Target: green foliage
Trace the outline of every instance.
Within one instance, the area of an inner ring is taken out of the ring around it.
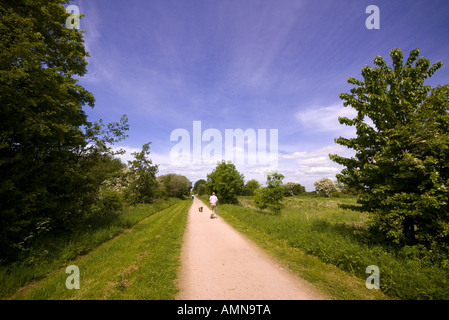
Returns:
[[[256,207],[263,210],[268,209],[271,213],[275,214],[279,214],[284,206],[282,203],[284,196],[284,190],[282,182],[284,176],[276,172],[271,173],[267,174],[267,187],[261,188],[255,192],[254,199]]]
[[[329,197],[335,194],[338,190],[337,185],[331,180],[327,178],[324,178],[319,180],[314,183],[315,188],[318,195],[326,197]]]
[[[193,187],[192,192],[201,195],[206,194],[205,186],[207,181],[203,179],[200,179],[196,181]],[[202,187],[203,186],[205,187]]]
[[[64,233],[47,233],[36,241],[20,255],[20,259],[7,265],[0,265],[0,299],[9,298],[15,291],[31,282],[36,281],[59,269],[67,267],[75,259],[81,255],[85,255],[101,245],[109,241],[141,221],[169,207],[182,202],[178,199],[171,198],[164,201],[156,201],[151,204],[142,204],[135,206],[129,206],[117,214],[91,215],[81,222],[76,228]],[[103,259],[110,259],[109,263],[114,263],[115,258],[105,254]],[[49,291],[55,292],[55,286]],[[110,280],[103,282],[106,284]],[[160,229],[156,232],[161,233]]]
[[[250,196],[254,196],[255,192],[261,187],[261,185],[257,180],[253,179],[247,182],[243,191],[244,195]]]
[[[367,266],[376,264],[380,269],[380,286],[382,291],[392,297],[404,299],[449,299],[447,276],[449,269],[449,256],[443,252],[422,245],[404,246],[392,246],[391,243],[377,242],[368,230],[369,213],[360,211],[360,205],[356,205],[354,197],[337,198],[314,197],[307,195],[302,195],[295,197],[289,197],[284,200],[285,207],[282,215],[272,215],[262,214],[257,210],[252,209],[253,201],[249,198],[241,199],[245,206],[226,205],[221,207],[221,216],[228,221],[238,221],[244,231],[255,233],[257,239],[260,232],[281,241],[290,247],[295,251],[300,250],[319,259],[327,264],[331,264],[359,278],[364,290],[369,291],[364,286],[365,281],[368,276],[365,272]],[[298,265],[298,269],[302,270],[308,266]],[[328,282],[330,272],[324,276]],[[350,207],[358,210],[348,210],[344,207]],[[350,287],[351,294],[354,288]]]
[[[121,123],[108,125],[107,129],[101,130],[103,124],[93,124],[87,121],[87,117],[82,108],[85,104],[93,108],[95,100],[92,94],[76,83],[87,71],[85,59],[88,55],[84,48],[82,32],[64,27],[69,15],[63,6],[68,1],[29,1],[19,0],[0,3],[0,119],[0,170],[1,174],[0,189],[0,256],[13,259],[21,250],[26,250],[37,237],[51,230],[67,230],[86,216],[96,199],[100,183],[100,175],[94,174],[96,164],[108,151],[106,145],[123,138],[127,119],[122,117]],[[47,228],[40,228],[44,222]]]
[[[340,137],[335,142],[357,151],[354,158],[346,158],[336,155],[329,156],[334,161],[346,167],[338,177],[338,181],[359,192],[359,201],[365,209],[374,213],[377,228],[395,242],[408,244],[419,243],[429,246],[433,243],[438,243],[442,246],[448,248],[449,240],[449,102],[449,85],[432,88],[424,83],[427,78],[431,76],[442,66],[441,62],[431,65],[429,60],[419,57],[420,49],[413,50],[404,65],[402,51],[394,48],[390,53],[393,66],[389,67],[382,57],[376,57],[374,61],[375,67],[366,66],[362,70],[363,82],[349,77],[348,82],[355,85],[350,94],[340,94],[345,106],[352,106],[357,112],[355,119],[339,118],[340,123],[357,127],[357,137],[349,139]]]
[[[157,177],[157,180],[163,190],[164,194],[169,197],[173,197],[182,198],[189,195],[190,191],[192,185],[188,178],[182,175],[174,174],[168,174]]]
[[[150,153],[149,151],[151,142],[144,144],[141,151],[132,153],[135,159],[132,161],[128,161],[130,170],[128,175],[131,175],[131,181],[128,187],[127,195],[132,204],[143,203],[151,203],[155,197],[157,186],[156,175],[158,171],[158,165],[153,165],[152,160],[147,157]]]
[[[291,196],[295,196],[306,192],[305,187],[298,183],[293,182],[289,182],[283,185],[284,189],[284,196],[288,197]]]
[[[114,190],[106,189],[101,189],[98,198],[96,202],[93,206],[93,214],[98,214],[102,215],[111,214],[117,214],[123,210],[124,206],[124,201],[122,193]]]
[[[200,195],[205,195],[210,193],[210,191],[207,186],[207,184],[201,184],[198,188],[197,194],[198,193]]]
[[[238,201],[237,196],[240,195],[244,187],[244,176],[237,171],[234,164],[232,162],[228,162],[223,161],[220,163],[218,163],[217,167],[213,171],[213,172],[207,175],[207,186],[210,191],[215,192],[221,203],[237,203]]]

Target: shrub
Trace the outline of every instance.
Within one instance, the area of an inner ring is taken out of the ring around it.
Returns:
[[[338,191],[336,184],[329,179],[328,178],[324,178],[314,183],[316,191],[320,196],[330,197],[332,194]]]
[[[284,197],[284,191],[282,183],[283,175],[276,172],[267,174],[267,187],[259,189],[255,192],[254,199],[256,207],[263,210],[268,209],[271,213],[275,214],[279,214],[284,206],[281,202]]]

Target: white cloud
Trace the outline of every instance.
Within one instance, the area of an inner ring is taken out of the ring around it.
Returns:
[[[353,108],[344,106],[339,104],[321,107],[313,107],[296,113],[296,117],[305,128],[314,132],[336,132],[347,137],[355,137],[355,128],[340,124],[337,117],[343,117],[354,118],[357,114]]]
[[[281,154],[279,164],[280,172],[285,175],[285,182],[297,182],[305,186],[308,191],[314,190],[314,182],[322,178],[329,178],[335,181],[336,175],[344,168],[329,159],[329,154],[337,154],[342,156],[349,157],[352,155],[350,151],[344,147],[337,145],[332,146],[326,146],[321,148],[305,152],[295,152],[288,154]]]
[[[266,175],[269,171],[276,170],[285,176],[284,182],[297,182],[305,186],[308,191],[314,190],[314,182],[322,178],[329,178],[335,181],[335,176],[341,171],[342,167],[329,159],[329,154],[336,154],[347,157],[352,156],[351,151],[339,145],[332,145],[309,151],[299,152],[295,152],[288,154],[279,154],[279,164],[277,168],[272,168],[258,164],[237,164],[236,169],[245,176],[245,181],[255,179],[261,183],[265,183],[266,179]],[[170,173],[177,173],[185,176],[193,183],[200,179],[206,179],[207,175],[215,169],[216,163],[204,163],[199,164],[189,163],[184,164],[171,161],[169,153],[165,154],[156,153],[152,152],[149,156],[154,164],[159,164],[159,175]],[[125,146],[116,146],[114,150],[122,149],[126,150],[126,154],[119,157],[126,163],[134,158],[130,153],[140,151],[140,148],[133,148]]]

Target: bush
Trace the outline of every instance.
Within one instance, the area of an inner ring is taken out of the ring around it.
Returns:
[[[259,182],[257,180],[253,179],[246,183],[243,194],[247,196],[254,196],[256,192],[261,186]]]
[[[305,187],[298,183],[291,182],[287,182],[283,187],[284,187],[284,195],[288,197],[289,196],[293,196],[298,195],[305,192]]]
[[[328,178],[324,178],[314,183],[316,191],[320,196],[330,197],[334,193],[338,191],[336,184],[329,179]]]
[[[92,210],[94,215],[98,215],[117,214],[123,210],[124,206],[124,202],[122,193],[114,190],[108,189],[101,189],[99,193],[98,200],[93,206]]]
[[[284,206],[281,202],[284,197],[284,190],[282,184],[283,175],[276,172],[274,172],[267,175],[267,187],[259,189],[255,192],[254,198],[255,204],[258,208],[263,210],[268,209],[271,213],[275,214],[279,214]]]

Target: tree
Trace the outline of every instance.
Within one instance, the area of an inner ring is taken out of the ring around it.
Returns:
[[[305,192],[305,187],[298,183],[291,182],[287,182],[289,183],[284,184],[284,196],[293,196],[298,195]]]
[[[234,204],[238,203],[237,195],[241,194],[244,187],[244,176],[237,171],[235,166],[232,162],[228,162],[222,161],[217,166],[212,173],[207,175],[207,186],[210,191],[215,192],[221,203],[230,203]]]
[[[338,191],[337,185],[331,180],[327,178],[324,178],[319,180],[314,183],[316,192],[321,196],[328,197],[330,197],[334,192]]]
[[[170,197],[175,197],[182,198],[189,195],[192,185],[188,178],[184,176],[176,174],[168,174],[157,177],[157,180],[161,185],[166,195]]]
[[[339,118],[341,124],[355,126],[357,131],[357,137],[349,139],[340,137],[334,141],[355,150],[355,157],[347,158],[336,155],[330,155],[331,159],[345,167],[337,177],[339,181],[359,192],[358,200],[365,209],[374,213],[376,226],[390,238],[399,243],[414,243],[419,242],[427,244],[437,243],[447,247],[449,238],[449,85],[433,88],[424,84],[425,80],[432,75],[442,66],[441,62],[431,65],[429,60],[419,57],[420,49],[412,50],[407,61],[403,64],[403,55],[400,49],[393,49],[390,53],[393,67],[389,67],[382,57],[377,56],[374,60],[375,67],[366,66],[362,70],[363,82],[349,77],[348,82],[356,87],[352,89],[350,94],[340,94],[345,106],[352,106],[357,112],[355,119]]]
[[[194,192],[192,193],[200,194],[200,195],[204,193],[199,193],[201,192],[199,191],[204,192],[204,188],[201,188],[201,186],[206,184],[207,181],[203,179],[200,179],[196,181],[192,190]]]
[[[81,106],[87,105],[93,108],[95,100],[92,94],[77,84],[77,77],[82,77],[87,71],[85,57],[89,55],[84,49],[82,32],[64,27],[68,15],[62,5],[69,1],[36,0],[32,1],[19,0],[15,1],[0,1],[0,173],[0,256],[11,256],[25,247],[28,240],[33,239],[42,231],[41,225],[51,226],[44,230],[61,230],[70,226],[84,216],[93,201],[96,187],[88,175],[92,162],[86,162],[82,152],[87,145],[84,129],[88,125],[87,117]]]
[[[285,179],[283,175],[276,172],[272,172],[267,175],[267,187],[262,188],[257,190],[255,193],[254,199],[256,207],[263,210],[268,209],[271,213],[275,214],[279,214],[283,207],[282,201],[284,197],[284,192],[282,180]]]
[[[144,144],[141,151],[132,153],[135,159],[132,161],[128,161],[130,167],[130,173],[133,177],[129,187],[128,194],[132,203],[151,203],[154,199],[157,187],[156,175],[158,171],[158,165],[153,165],[152,160],[147,157],[150,153],[149,151],[151,142]]]
[[[204,195],[209,194],[211,193],[207,186],[207,184],[201,184],[200,186],[199,184],[198,191],[198,195]]]
[[[253,179],[246,183],[244,190],[244,195],[250,196],[254,196],[255,192],[261,187],[261,185],[257,180]]]

